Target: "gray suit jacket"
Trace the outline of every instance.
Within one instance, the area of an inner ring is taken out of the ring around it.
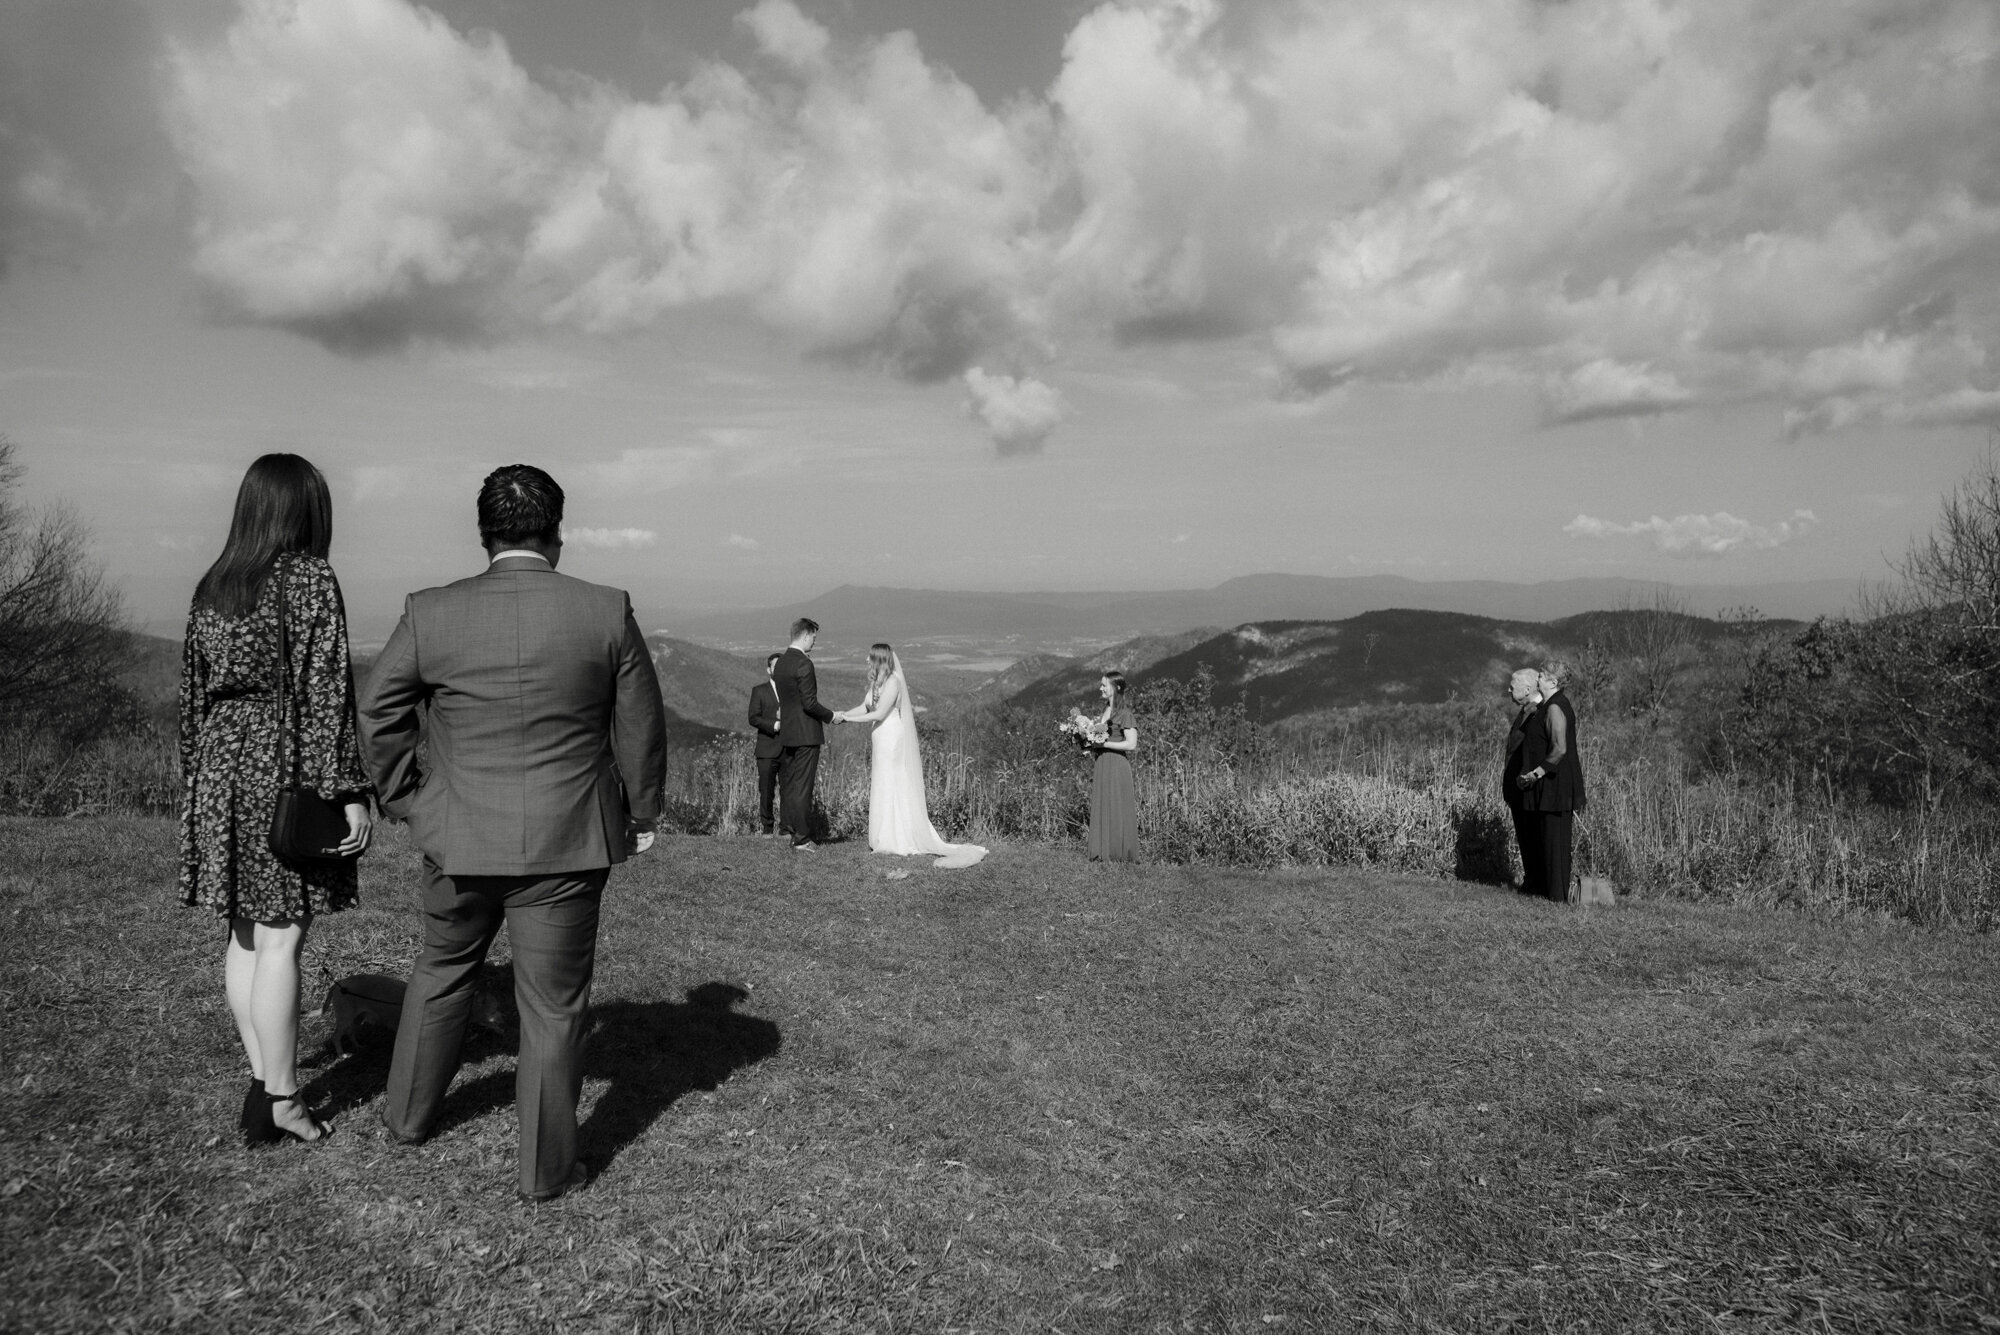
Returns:
[[[359,708],[362,747],[386,813],[407,820],[420,849],[447,875],[548,875],[607,867],[624,859],[626,818],[651,819],[659,815],[665,763],[664,717],[655,670],[623,591],[568,578],[534,558],[507,558],[475,577],[413,594],[368,680]],[[420,731],[427,747],[424,766],[417,765]]]

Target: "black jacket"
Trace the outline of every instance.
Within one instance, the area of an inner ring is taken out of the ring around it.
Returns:
[[[834,711],[819,703],[815,670],[810,657],[794,646],[783,652],[773,671],[781,714],[779,740],[783,747],[816,746],[824,744],[823,724],[832,720]]]
[[[775,757],[782,753],[782,743],[779,737],[780,706],[774,686],[768,681],[757,684],[750,693],[747,720],[757,734],[754,755],[759,758]]]
[[[1520,792],[1520,805],[1524,810],[1556,813],[1583,810],[1586,805],[1583,773],[1580,761],[1580,741],[1574,708],[1566,694],[1559,690],[1549,696],[1522,726],[1523,742],[1519,752],[1520,762],[1514,773],[1525,773],[1544,766],[1553,742],[1547,719],[1552,710],[1560,711],[1564,721],[1567,745],[1565,752],[1552,772]]]

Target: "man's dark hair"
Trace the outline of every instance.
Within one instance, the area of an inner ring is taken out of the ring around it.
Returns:
[[[492,471],[483,482],[477,504],[480,539],[489,550],[525,542],[553,545],[559,541],[564,504],[564,491],[544,470],[528,465],[508,465]]]
[[[795,640],[802,635],[810,633],[816,635],[820,629],[819,623],[808,617],[801,617],[792,623],[790,634],[791,638]]]
[[[782,655],[782,651],[773,651],[767,655],[766,668],[768,674],[775,663],[779,660]]]

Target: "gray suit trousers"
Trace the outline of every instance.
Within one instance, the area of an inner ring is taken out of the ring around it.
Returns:
[[[509,930],[521,1027],[516,1087],[519,1128],[519,1190],[540,1195],[565,1186],[577,1160],[577,1120],[601,894],[608,868],[551,876],[448,876],[426,858],[424,865],[425,945],[409,981],[395,1043],[382,1119],[398,1138],[413,1140],[427,1136],[458,1066],[477,970],[504,920]]]

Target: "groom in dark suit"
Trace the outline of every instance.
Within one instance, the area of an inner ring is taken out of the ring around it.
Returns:
[[[824,735],[823,724],[834,720],[834,712],[818,701],[815,670],[809,656],[819,629],[818,622],[802,617],[792,624],[790,645],[780,656],[773,673],[781,717],[779,739],[784,751],[779,779],[782,792],[782,821],[791,832],[792,848],[809,850],[817,847],[812,836],[812,796]]]
[[[404,999],[381,1118],[394,1139],[412,1144],[427,1137],[458,1063],[476,973],[503,921],[508,925],[521,1025],[515,1097],[519,1128],[519,1195],[548,1200],[584,1183],[576,1123],[601,895],[611,866],[650,846],[661,802],[665,757],[663,710],[653,664],[624,592],[559,575],[563,490],[541,469],[516,465],[489,474],[478,497],[478,523],[490,565],[478,576],[411,595],[360,700],[361,741],[385,811],[406,821],[423,856],[424,945]],[[428,746],[424,768],[416,763],[420,733]]]

